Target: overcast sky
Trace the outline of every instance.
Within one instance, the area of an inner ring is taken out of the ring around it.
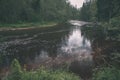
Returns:
[[[72,5],[77,7],[78,8],[82,7],[83,3],[84,0],[69,0]]]

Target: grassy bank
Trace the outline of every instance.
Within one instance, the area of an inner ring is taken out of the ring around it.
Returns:
[[[50,27],[54,26],[58,24],[57,22],[32,22],[30,23],[22,23],[8,24],[0,24],[0,30],[4,30],[13,29],[25,29],[28,28],[26,29],[31,28],[35,28],[46,27]]]
[[[76,76],[76,75],[72,73],[67,71],[68,70],[61,70],[63,69],[59,70],[55,70],[42,68],[39,69],[34,71],[32,70],[30,71],[22,70],[20,65],[18,61],[16,59],[12,62],[11,67],[9,74],[5,76],[2,80],[80,80],[79,76]]]

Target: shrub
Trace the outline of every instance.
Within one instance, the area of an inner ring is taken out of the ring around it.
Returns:
[[[22,80],[79,80],[81,79],[77,76],[76,76],[73,74],[66,71],[61,70],[57,70],[53,71],[54,70],[48,70],[41,68],[40,70],[36,71],[32,72],[34,71],[29,72],[25,72]]]
[[[120,80],[120,70],[119,70],[115,68],[111,68],[107,67],[105,68],[101,68],[103,69],[96,70],[93,76],[93,80]]]
[[[120,29],[120,16],[118,17],[112,18],[110,21],[111,27],[115,27],[119,29]]]
[[[11,70],[9,74],[4,80],[21,80],[22,76],[22,72],[21,67],[17,59],[14,59],[12,62],[11,66]]]
[[[43,68],[38,69],[40,70],[32,71],[23,71],[22,72],[21,67],[18,61],[16,59],[12,62],[11,66],[11,70],[9,74],[10,75],[8,75],[2,80],[80,80],[79,76],[76,76],[76,75],[65,70],[54,70],[48,69],[50,70]]]

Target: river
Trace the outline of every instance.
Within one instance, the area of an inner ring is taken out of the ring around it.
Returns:
[[[109,41],[106,41],[105,43],[104,37],[105,39],[105,34],[104,30],[100,28],[93,25],[94,28],[88,26],[85,24],[91,24],[91,23],[80,21],[71,20],[69,23],[60,24],[53,27],[40,28],[17,30],[0,31],[0,53],[2,60],[0,64],[1,72],[5,67],[6,72],[8,70],[12,60],[16,58],[17,59],[19,60],[22,66],[23,67],[27,69],[27,70],[36,69],[41,66],[51,67],[54,68],[63,67],[64,64],[68,64],[69,65],[69,69],[75,73],[79,74],[82,78],[88,78],[92,76],[92,70],[95,64],[99,65],[99,64],[103,62],[103,61],[101,58],[101,54],[102,52],[106,52],[106,50],[103,51],[103,48],[108,48]]]

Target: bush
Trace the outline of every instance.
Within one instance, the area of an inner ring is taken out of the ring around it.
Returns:
[[[118,17],[112,18],[110,21],[111,27],[112,27],[120,29],[120,16]]]
[[[111,64],[115,66],[115,67],[120,69],[120,64],[119,66],[120,62],[120,53],[118,52],[114,52],[110,54],[109,59],[111,62]],[[119,48],[118,47],[118,49],[119,49]]]
[[[111,68],[107,67],[105,68],[101,68],[103,69],[96,70],[93,76],[93,80],[120,80],[120,70],[119,70],[115,68]]]
[[[107,37],[106,38],[106,39],[117,40],[115,41],[120,41],[120,15],[119,17],[115,17],[111,19],[110,19],[109,23],[105,22],[106,23],[102,23],[102,26],[106,32]]]
[[[6,76],[4,80],[21,80],[22,78],[22,72],[21,67],[18,61],[19,60],[14,59],[12,62],[11,66],[11,70],[7,77]]]
[[[81,79],[77,76],[76,76],[73,74],[65,71],[59,70],[56,71],[48,70],[41,68],[40,70],[33,72],[34,71],[29,72],[25,72],[23,76],[23,79],[21,80],[79,80]]]
[[[51,70],[50,68],[50,70],[43,68],[38,69],[40,70],[32,71],[23,71],[22,72],[21,67],[18,61],[15,59],[12,63],[11,67],[11,71],[10,71],[9,75],[8,75],[2,80],[80,80],[79,76],[77,76],[74,74],[64,70]]]

